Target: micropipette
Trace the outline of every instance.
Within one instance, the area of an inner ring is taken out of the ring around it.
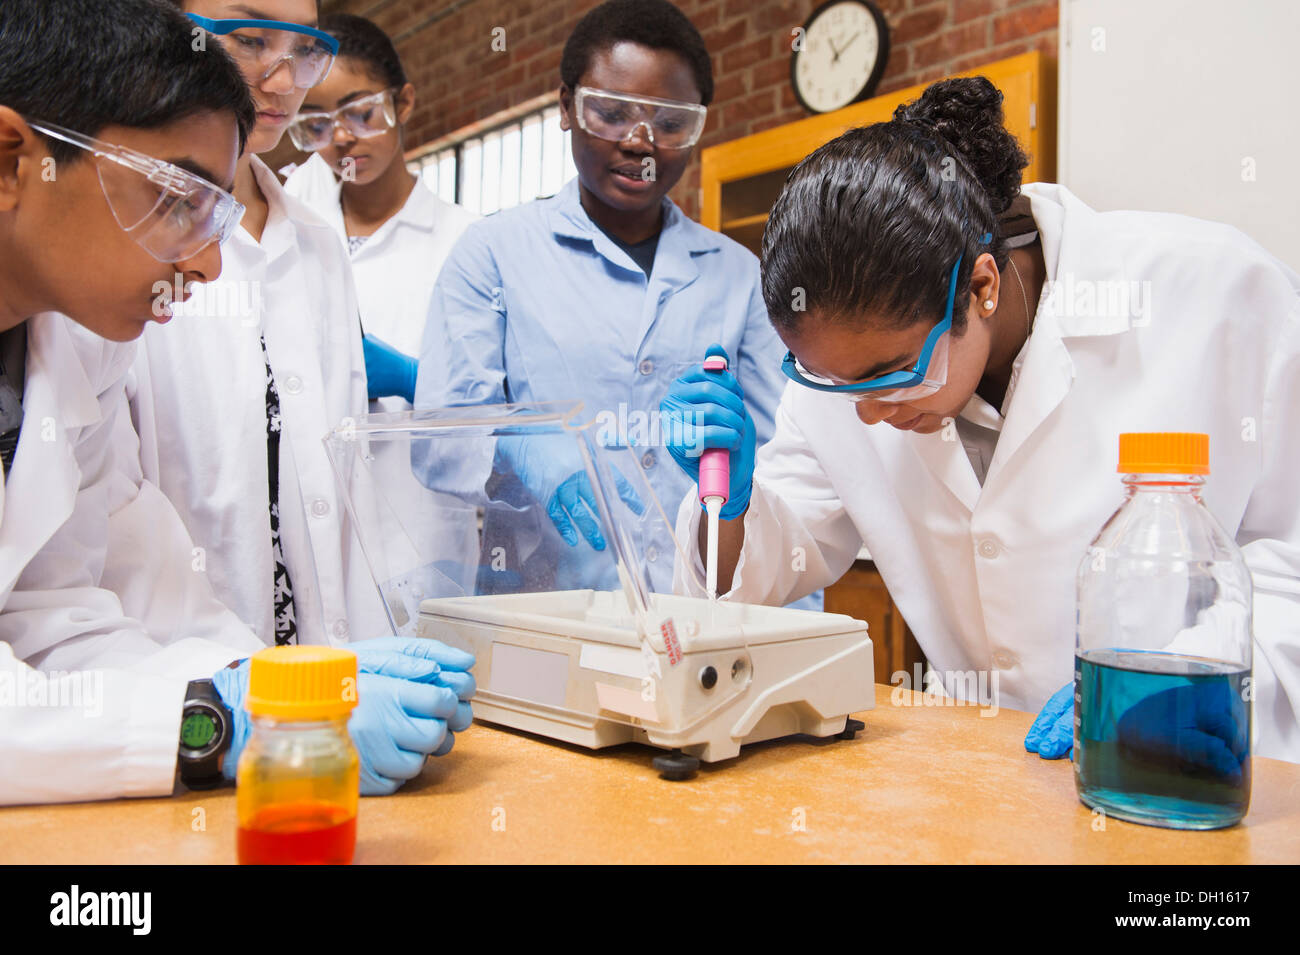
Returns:
[[[710,599],[717,600],[717,558],[720,510],[728,499],[729,483],[729,451],[723,448],[705,450],[701,456],[698,484],[700,502],[704,504],[708,518],[706,566],[706,584]],[[702,363],[705,371],[720,372],[728,370],[727,357],[720,355],[711,355]]]

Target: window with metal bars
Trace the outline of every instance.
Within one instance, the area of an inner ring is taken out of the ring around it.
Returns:
[[[485,215],[555,193],[576,173],[571,151],[570,133],[560,128],[560,111],[558,105],[551,105],[492,127],[481,133],[453,142],[410,161],[408,165],[441,199],[459,204],[476,213]]]

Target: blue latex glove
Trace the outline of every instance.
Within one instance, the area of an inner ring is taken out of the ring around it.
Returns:
[[[361,767],[360,791],[362,795],[386,795],[395,792],[402,783],[419,775],[427,756],[444,754],[450,750],[449,731],[457,727],[463,729],[469,724],[459,725],[458,715],[461,705],[455,691],[442,686],[370,673],[360,673],[358,677],[358,704],[349,721],[348,729],[360,757]]]
[[[1149,695],[1132,706],[1121,715],[1117,727],[1117,737],[1122,748],[1135,758],[1154,764],[1169,764],[1180,769],[1190,766],[1213,774],[1234,785],[1242,783],[1242,766],[1249,754],[1246,717],[1248,705],[1234,696],[1231,686],[1222,680],[1178,686]]]
[[[235,668],[223,668],[212,676],[213,687],[232,714],[231,744],[223,760],[223,776],[228,780],[234,781],[239,757],[251,734],[251,719],[244,706],[248,686],[250,661],[246,658]]]
[[[719,513],[722,519],[731,520],[744,514],[749,502],[755,465],[756,433],[754,421],[745,407],[743,390],[732,372],[706,372],[700,364],[674,381],[660,407],[663,433],[668,451],[683,470],[698,484],[700,455],[706,450],[725,447],[730,453],[730,483],[727,501]],[[706,356],[728,354],[720,345],[714,344],[706,351]]]
[[[445,756],[454,745],[454,733],[465,730],[473,721],[470,703],[476,684],[468,670],[475,664],[473,655],[433,640],[421,638],[383,637],[348,645],[358,656],[358,705],[349,722],[349,730],[361,758],[361,794],[370,795],[389,794],[422,770],[425,755]],[[233,715],[232,742],[223,764],[223,775],[233,781],[239,756],[251,733],[251,719],[243,706],[248,686],[249,660],[245,659],[235,669],[225,668],[213,676],[214,687]],[[414,688],[405,692],[397,684],[410,684]]]
[[[544,502],[549,516],[563,540],[570,546],[577,547],[580,534],[595,551],[605,550],[606,542],[600,529],[596,497],[582,461],[569,438],[523,435],[500,437],[497,447],[500,456],[538,502]],[[616,469],[612,469],[620,498],[637,514],[643,513],[644,505],[632,486]]]
[[[347,648],[358,654],[358,672],[428,683],[448,689],[456,694],[458,702],[455,716],[448,721],[448,732],[443,745],[431,755],[442,756],[449,752],[454,744],[454,733],[464,731],[472,722],[471,700],[476,688],[473,676],[468,672],[475,664],[474,655],[428,638],[388,636],[350,643]]]
[[[363,337],[363,350],[368,386],[368,397],[372,400],[383,397],[398,396],[413,404],[418,368],[418,360],[399,351],[395,348],[372,335],[366,333]]]
[[[1074,683],[1070,682],[1059,690],[1049,699],[1032,725],[1024,741],[1025,749],[1029,752],[1035,752],[1043,758],[1058,759],[1070,754],[1073,745]]]

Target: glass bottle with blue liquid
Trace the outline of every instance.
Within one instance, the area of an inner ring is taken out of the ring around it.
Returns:
[[[1239,550],[1200,497],[1209,470],[1208,435],[1187,433],[1121,434],[1119,468],[1125,486],[1126,500],[1102,528],[1081,562],[1077,577],[1074,770],[1081,802],[1119,819],[1170,828],[1211,829],[1233,825],[1247,813],[1250,794],[1252,703],[1252,578]]]

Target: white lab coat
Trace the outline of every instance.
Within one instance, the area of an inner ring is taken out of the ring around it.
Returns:
[[[7,480],[0,483],[0,805],[169,794],[173,790],[182,702],[188,680],[208,677],[230,661],[256,651],[262,644],[216,599],[204,574],[194,569],[191,543],[175,511],[155,487],[142,482],[124,394],[124,377],[135,349],[89,335],[63,316],[48,314],[29,319],[22,436]],[[47,705],[58,698],[73,705]]]
[[[467,226],[481,217],[460,206],[438,198],[426,177],[416,184],[403,207],[377,230],[355,254],[350,253],[341,202],[341,185],[327,163],[316,153],[290,175],[284,189],[301,200],[332,227],[352,267],[363,329],[405,354],[419,358],[426,322],[444,319],[430,307],[436,280],[449,253]],[[393,580],[405,577],[394,568],[422,564],[409,549],[415,541],[429,553],[458,554],[467,543],[465,514],[433,503],[432,492],[415,477],[411,467],[409,446],[404,440],[380,441],[369,445],[368,477],[381,501],[376,516],[362,532],[382,591],[394,605],[394,625],[408,632],[415,624],[414,606],[396,610],[403,588],[393,586]],[[371,413],[400,413],[413,407],[401,396],[385,396],[369,402]],[[472,518],[468,534],[474,538]]]
[[[773,439],[759,453],[743,551],[728,599],[776,605],[839,579],[864,542],[932,666],[942,673],[997,671],[1002,706],[1035,711],[1072,676],[1076,571],[1088,545],[1124,497],[1116,459],[1120,432],[1195,431],[1210,435],[1211,470],[1203,500],[1242,550],[1254,580],[1254,611],[1257,753],[1300,762],[1300,322],[1300,278],[1235,229],[1179,216],[1133,212],[1096,213],[1059,185],[1026,186],[1055,292],[1046,285],[984,486],[980,486],[954,427],[927,436],[861,424],[851,403],[791,384],[784,393]],[[1087,308],[1086,289],[1110,292],[1116,283],[1145,283],[1148,316],[1133,320],[1120,308]],[[679,510],[679,535],[694,542],[701,509],[690,496]]]
[[[417,183],[403,208],[382,225],[350,259],[356,285],[363,328],[405,354],[418,357],[435,283],[446,257],[467,226],[481,217],[460,206],[438,198],[426,178]],[[347,237],[340,198],[340,185],[329,166],[316,154],[290,175],[284,189],[301,200],[333,228],[346,253]],[[402,408],[386,404],[382,410],[403,410],[411,406],[399,398]]]
[[[326,433],[367,412],[366,382],[354,287],[347,259],[330,228],[297,200],[286,195],[270,170],[255,157],[252,167],[271,208],[260,244],[241,227],[223,248],[223,272],[217,282],[196,287],[193,300],[175,307],[175,317],[166,326],[151,325],[143,336],[130,393],[133,419],[140,435],[143,472],[172,500],[204,557],[218,597],[267,643],[274,641],[273,566],[268,501],[266,418],[266,367],[258,337],[263,333],[280,400],[280,537],[291,581],[300,643],[339,645],[390,631],[322,443]]]

